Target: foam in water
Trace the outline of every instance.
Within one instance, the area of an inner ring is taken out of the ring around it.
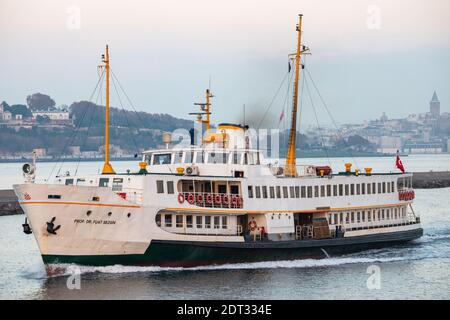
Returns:
[[[178,267],[136,266],[125,266],[121,265],[105,266],[96,267],[92,266],[81,266],[72,264],[58,265],[57,267],[64,271],[57,276],[70,275],[76,273],[110,273],[114,274],[144,272],[168,272],[191,271],[224,270],[247,269],[260,269],[283,268],[308,268],[334,266],[348,264],[366,263],[389,262],[407,260],[407,257],[375,258],[342,257],[342,258],[309,259],[295,260],[272,261],[248,263],[241,263],[217,265],[203,266],[187,268]]]

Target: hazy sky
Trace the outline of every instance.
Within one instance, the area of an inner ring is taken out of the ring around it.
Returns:
[[[11,103],[25,103],[26,95],[35,92],[47,93],[53,97],[58,105],[88,99],[98,77],[96,68],[106,43],[110,45],[111,65],[137,109],[155,113],[163,112],[186,118],[193,110],[193,103],[202,100],[210,75],[212,79],[214,121],[239,121],[242,116],[242,105],[247,104],[247,118],[259,118],[271,100],[287,70],[287,55],[295,51],[297,14],[303,12],[303,40],[311,49],[312,55],[306,58],[307,66],[338,123],[354,122],[379,117],[384,110],[389,117],[402,117],[414,112],[426,112],[434,89],[439,96],[442,111],[450,113],[450,0],[346,0],[232,1],[199,0],[179,1],[99,0],[95,1],[33,0],[0,0],[0,99]],[[270,112],[270,117],[275,123],[282,109],[282,99],[286,93],[284,88]],[[322,122],[330,122],[316,96],[314,103]],[[305,103],[304,123],[313,123],[312,108]]]

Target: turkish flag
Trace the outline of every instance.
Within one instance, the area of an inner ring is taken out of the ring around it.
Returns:
[[[396,166],[400,171],[401,169],[402,173],[405,173],[405,169],[400,158],[399,154],[397,152],[396,162]]]

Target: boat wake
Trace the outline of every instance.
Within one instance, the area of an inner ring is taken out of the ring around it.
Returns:
[[[107,266],[86,266],[71,264],[63,264],[47,265],[45,272],[42,267],[42,263],[38,266],[34,266],[28,270],[27,277],[38,278],[49,277],[68,276],[76,273],[81,274],[103,273],[108,274],[147,273],[185,272],[223,270],[269,269],[282,268],[315,268],[328,267],[352,264],[360,264],[383,263],[403,261],[413,261],[431,258],[450,258],[450,250],[442,250],[442,242],[447,242],[450,238],[450,233],[440,231],[425,234],[422,238],[407,244],[394,247],[369,250],[337,257],[330,256],[320,259],[305,259],[291,260],[271,261],[247,263],[233,263],[227,264],[192,267],[187,268],[183,267],[134,266],[117,265]]]
[[[224,270],[268,269],[285,268],[308,268],[327,267],[351,264],[367,263],[368,264],[409,260],[408,257],[373,258],[365,257],[339,257],[335,258],[313,259],[290,260],[272,261],[248,263],[239,263],[216,265],[193,267],[186,268],[180,267],[135,266],[114,265],[112,266],[83,266],[71,264],[50,266],[51,268],[56,266],[57,270],[48,276],[65,276],[72,275],[76,273],[86,274],[93,273],[120,274],[133,273],[137,273],[141,272],[146,273],[181,272]]]

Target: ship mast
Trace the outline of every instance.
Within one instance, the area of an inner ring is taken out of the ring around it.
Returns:
[[[210,129],[210,114],[211,116],[210,108],[211,104],[210,99],[211,98],[215,96],[211,93],[210,89],[206,89],[205,94],[205,102],[203,103],[194,103],[194,105],[196,105],[200,106],[200,112],[188,113],[191,115],[196,115],[198,123],[206,125],[205,126],[205,130],[207,133]],[[206,115],[206,119],[204,120],[202,115]]]
[[[106,45],[106,50],[105,55],[102,55],[102,62],[104,63],[106,82],[105,108],[105,139],[104,152],[105,156],[104,163],[102,171],[102,174],[115,174],[115,172],[111,165],[109,161],[109,73],[110,69],[109,62],[109,56],[108,45]]]
[[[299,14],[299,21],[297,25],[296,30],[298,34],[297,45],[297,50],[295,56],[295,80],[294,85],[292,113],[291,118],[291,125],[289,137],[285,168],[284,169],[284,175],[288,177],[294,177],[298,176],[296,165],[296,132],[298,100],[298,88],[300,73],[300,65],[301,67],[300,59],[302,54],[306,54],[309,50],[309,49],[301,44],[302,24],[302,14]]]

